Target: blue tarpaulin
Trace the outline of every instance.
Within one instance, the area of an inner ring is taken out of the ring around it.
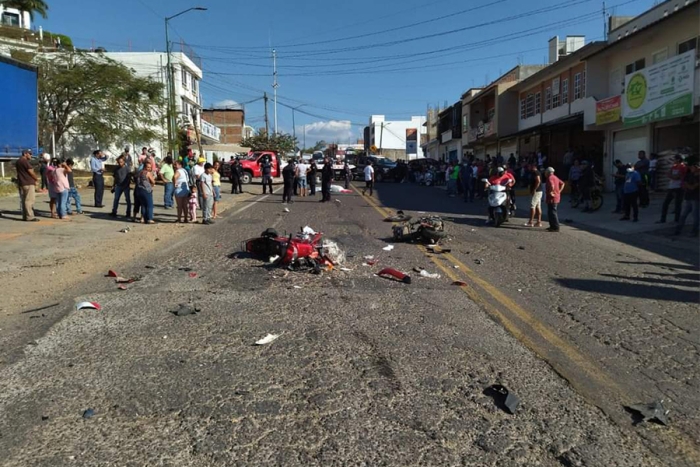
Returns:
[[[22,149],[28,148],[34,150],[34,155],[38,153],[38,72],[36,67],[5,57],[0,56],[0,159],[20,157]]]

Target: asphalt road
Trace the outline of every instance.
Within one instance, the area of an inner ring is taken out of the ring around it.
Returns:
[[[274,465],[657,466],[699,465],[698,264],[686,249],[663,247],[643,235],[628,239],[566,227],[559,235],[517,227],[520,221],[499,229],[483,227],[482,207],[447,198],[441,190],[386,183],[373,201],[355,194],[337,196],[341,203],[318,204],[313,198],[299,199],[283,213],[280,195],[253,198],[226,213],[216,225],[201,229],[118,272],[144,277],[122,292],[110,278],[91,278],[72,301],[64,301],[65,317],[23,351],[25,355],[0,370],[0,465]],[[233,257],[242,242],[269,227],[293,233],[306,224],[323,232],[346,250],[348,272],[337,270],[318,275],[269,269],[255,259]],[[380,219],[390,209],[442,213],[448,220],[450,254],[432,255],[417,246],[400,244],[386,253],[391,227]],[[668,426],[646,423],[635,426],[622,405],[661,399],[670,411]],[[408,271],[418,266],[441,275],[439,279],[414,277],[410,286],[374,276],[382,266]],[[502,384],[522,400],[514,416],[499,408],[486,389],[493,384]],[[168,312],[182,303],[193,303],[202,309],[197,315],[177,317]],[[81,300],[99,301],[103,311],[71,309]],[[269,346],[252,345],[268,333],[282,334]],[[376,267],[362,266],[366,254],[380,258]]]

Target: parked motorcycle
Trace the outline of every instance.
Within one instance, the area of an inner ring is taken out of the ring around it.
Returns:
[[[603,205],[604,200],[603,195],[603,190],[604,178],[596,175],[594,187],[591,188],[590,193],[591,198],[590,209],[591,213],[600,209]],[[575,208],[584,203],[583,194],[584,193],[580,192],[571,200],[572,207]]]

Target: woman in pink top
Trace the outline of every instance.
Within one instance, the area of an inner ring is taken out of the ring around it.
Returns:
[[[54,185],[53,187],[56,194],[56,208],[59,219],[64,219],[68,218],[67,213],[67,207],[68,195],[70,190],[70,186],[66,173],[73,171],[65,162],[61,162],[55,170]]]

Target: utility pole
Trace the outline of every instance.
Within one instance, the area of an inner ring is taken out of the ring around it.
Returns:
[[[380,140],[379,153],[382,154],[383,133],[384,129],[384,122],[381,122]]]
[[[277,81],[277,77],[276,54],[276,50],[274,49],[272,50],[273,66],[273,80],[274,102],[274,130],[276,135],[278,132],[277,105],[277,89],[279,85]]]
[[[265,120],[265,124],[266,136],[269,141],[270,136],[269,133],[269,128],[268,107],[268,99],[266,91],[264,94],[264,98]]]
[[[608,38],[607,24],[606,11],[606,5],[604,1],[602,11],[604,23],[603,28],[604,36],[604,40],[607,40]]]
[[[303,147],[302,156],[305,151],[306,147],[305,129],[305,124],[303,127]]]

